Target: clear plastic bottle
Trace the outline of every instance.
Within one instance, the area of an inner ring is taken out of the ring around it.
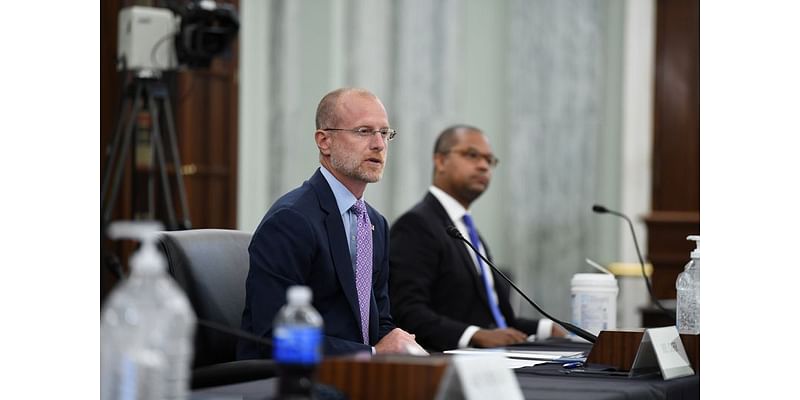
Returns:
[[[193,353],[193,341],[196,318],[186,296],[166,273],[166,262],[155,246],[157,231],[161,230],[161,224],[152,222],[114,222],[109,229],[109,235],[113,238],[133,238],[141,240],[142,246],[131,258],[131,275],[110,294],[101,316],[101,400],[124,399],[188,399],[189,375]]]
[[[312,294],[310,288],[303,286],[291,286],[287,291],[287,303],[279,312],[275,319],[273,336],[274,346],[274,358],[278,366],[279,379],[277,398],[282,399],[312,399],[312,385],[316,369],[321,360],[321,353],[323,320],[311,304]]]
[[[676,321],[679,332],[696,334],[700,333],[700,235],[690,235],[686,239],[696,241],[696,249],[691,252],[691,260],[686,264],[685,269],[678,277],[676,281],[677,299]]]

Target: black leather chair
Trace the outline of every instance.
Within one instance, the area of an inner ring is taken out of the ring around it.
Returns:
[[[168,262],[169,272],[185,292],[199,320],[239,330],[245,299],[245,282],[249,266],[248,246],[252,235],[243,231],[212,229],[193,230],[162,232],[160,244]],[[250,360],[236,361],[236,344],[238,339],[234,335],[198,324],[195,336],[194,358],[191,385],[193,389],[267,378],[276,376],[276,366],[273,360]]]

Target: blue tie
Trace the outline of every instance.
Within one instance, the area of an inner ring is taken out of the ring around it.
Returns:
[[[482,261],[480,257],[476,254],[477,263],[481,271],[481,274],[487,296],[488,302],[498,328],[506,328],[507,326],[506,322],[500,311],[497,303],[495,299],[494,293],[490,285],[488,277],[489,272],[487,267]],[[463,219],[468,231],[470,241],[476,249],[479,249],[479,238],[471,217],[469,214],[464,214]]]

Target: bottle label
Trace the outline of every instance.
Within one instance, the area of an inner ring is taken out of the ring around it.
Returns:
[[[283,326],[275,328],[273,339],[274,339],[274,358],[276,362],[281,363],[304,364],[319,364],[321,357],[321,332],[319,328],[306,326]]]
[[[616,329],[616,295],[611,293],[572,293],[572,322],[576,325],[596,335],[603,330],[612,329]]]

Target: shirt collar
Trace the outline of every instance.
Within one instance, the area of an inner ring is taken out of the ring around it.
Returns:
[[[456,222],[460,222],[465,214],[470,212],[461,205],[461,204],[450,195],[439,188],[432,185],[428,189],[434,197],[436,197],[445,210],[452,221]]]
[[[350,210],[357,200],[355,196],[329,171],[324,166],[320,166],[320,171],[328,183],[333,193],[340,211],[340,215],[343,215]]]

